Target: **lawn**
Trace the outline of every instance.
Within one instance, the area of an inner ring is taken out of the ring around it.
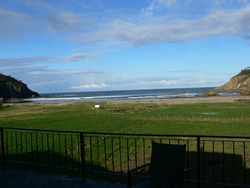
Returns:
[[[94,109],[95,103],[91,102],[63,103],[58,103],[42,104],[37,103],[17,104],[12,105],[8,104],[4,104],[0,109],[0,127],[9,127],[54,130],[77,131],[111,133],[138,133],[176,135],[207,135],[230,136],[250,136],[250,104],[246,102],[218,103],[178,104],[140,103],[142,102],[121,104],[109,102],[100,102],[101,109]],[[190,169],[189,176],[195,178],[196,169],[197,143],[195,137],[191,138],[186,138],[185,136],[163,137],[134,137],[102,135],[98,136],[93,134],[85,134],[84,139],[84,143],[85,159],[88,170],[122,173],[126,173],[127,169],[141,164],[150,159],[150,155],[152,140],[160,142],[176,144],[186,144],[188,148],[188,159],[187,163]],[[4,135],[6,146],[6,160],[53,166],[60,166],[64,168],[79,168],[81,155],[79,134],[57,133],[53,134],[46,132],[35,133],[37,131],[25,133],[21,131],[6,131]],[[222,178],[226,173],[227,181],[230,182],[237,176],[241,184],[244,173],[249,174],[248,170],[250,166],[249,159],[249,142],[241,139],[234,139],[225,141],[222,139],[210,140],[203,137],[201,144],[203,171],[207,173],[206,178],[214,177],[214,171],[221,174],[215,177]],[[221,169],[221,164],[225,164],[225,168],[222,173],[217,169]],[[245,166],[241,166],[244,162]],[[223,181],[220,179],[215,181]]]
[[[195,135],[213,135],[236,136],[250,136],[250,104],[246,102],[220,103],[185,104],[171,105],[151,103],[120,104],[105,102],[100,103],[102,108],[98,109],[93,108],[95,103],[91,102],[77,102],[79,103],[45,104],[21,104],[12,105],[4,104],[0,109],[0,126],[3,127],[29,128],[36,129],[61,130],[97,132],[128,133],[170,134]]]

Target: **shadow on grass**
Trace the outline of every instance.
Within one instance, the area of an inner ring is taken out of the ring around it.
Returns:
[[[200,157],[201,162],[200,163],[200,175],[201,181],[206,182],[216,182],[232,184],[250,185],[250,169],[247,167],[250,165],[250,161],[244,155],[244,159],[241,155],[235,154],[220,153],[206,152],[201,152]],[[189,152],[186,156],[190,158],[189,161],[190,174],[189,175],[191,179],[197,177],[197,153],[195,152]]]
[[[21,154],[11,154],[5,155],[5,159],[7,168],[9,167],[13,167],[22,169],[27,170],[37,171],[43,174],[49,173],[50,174],[59,174],[82,178],[84,176],[91,179],[102,180],[103,178],[110,180],[116,181],[120,179],[119,177],[115,178],[109,174],[113,173],[100,165],[96,165],[90,164],[86,160],[86,164],[87,165],[83,166],[84,170],[84,175],[82,172],[82,165],[80,161],[76,158],[72,158],[72,156],[67,156],[59,153],[55,153],[51,151],[42,151],[38,152],[34,151],[35,152],[29,152]],[[124,177],[120,180],[124,182]],[[106,175],[102,174],[106,172]],[[2,158],[0,154],[0,159]]]
[[[241,155],[233,154],[205,152],[201,152],[200,157],[200,175],[201,187],[213,186],[210,184],[217,184],[222,187],[226,186],[222,184],[239,185],[243,186],[246,185],[250,186],[250,168],[247,167],[250,165],[250,161],[245,155],[245,160]],[[197,152],[186,152],[186,166],[189,170],[185,176],[185,180],[189,181],[196,182],[198,176],[197,172],[198,166],[197,160],[198,156],[197,157]],[[142,176],[146,174],[149,175],[149,168],[138,171],[136,175]],[[145,180],[137,177],[134,177],[133,181],[135,185],[136,184],[140,183]],[[194,186],[195,182],[191,185]],[[202,184],[206,182],[208,184]]]
[[[250,169],[248,168],[250,164],[249,155],[242,156],[235,154],[205,152],[201,152],[200,157],[200,176],[201,182],[219,183],[226,184],[233,184],[250,185]],[[22,168],[22,169],[38,171],[42,173],[46,173],[65,174],[71,176],[78,177],[82,177],[81,165],[79,156],[75,156],[65,155],[51,151],[44,151],[38,152],[34,151],[20,154],[9,154],[5,156],[8,166]],[[126,183],[125,178],[126,173],[117,172],[118,175],[125,175],[118,177],[108,175],[115,173],[101,166],[101,164],[95,165],[89,161],[86,161],[86,165],[84,169],[86,177],[90,177],[91,179],[120,181],[123,183]],[[198,157],[196,152],[186,152],[186,167],[190,169],[185,178],[185,179],[190,180],[197,180],[197,157]],[[141,170],[136,175],[149,175],[149,168]],[[138,183],[137,178],[132,181]],[[100,175],[96,175],[99,173]]]

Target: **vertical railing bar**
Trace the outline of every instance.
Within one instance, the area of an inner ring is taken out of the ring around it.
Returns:
[[[44,137],[43,139],[44,133],[42,133],[41,136],[41,150],[42,154],[41,159],[41,163],[44,164],[45,163],[44,158],[45,158],[44,153],[45,155],[44,150]]]
[[[10,133],[11,137],[10,135],[11,139],[11,144],[10,142],[11,146],[10,144],[11,152],[11,157],[12,155],[11,159],[13,160],[14,156],[14,152],[13,141],[13,132],[10,132],[11,134]]]
[[[145,146],[146,148],[145,143],[145,139],[143,138],[142,137],[143,141],[143,164],[147,163],[146,162],[146,153]],[[146,176],[146,171],[144,168],[144,176]]]
[[[112,171],[114,174],[114,140],[112,139],[114,139],[112,136],[111,141],[111,150],[112,156],[111,154],[112,160]]]
[[[64,138],[65,142],[64,145],[65,149],[64,147],[65,151],[65,164],[67,169],[68,167],[68,156],[67,143],[67,136],[65,133]]]
[[[215,147],[214,143],[216,142],[212,141],[212,151],[213,149],[212,158],[213,158],[212,161],[213,161],[212,164],[212,181],[214,184],[215,180]]]
[[[200,188],[200,179],[201,181],[200,176],[200,138],[201,140],[200,136],[197,136],[197,188]]]
[[[134,149],[135,163],[136,168],[138,166],[137,161],[137,138],[135,138],[134,141]],[[136,174],[137,176],[137,172],[136,170]]]
[[[23,164],[24,160],[23,158],[24,156],[23,149],[23,145],[22,134],[20,131],[20,144],[21,156],[21,160]]]
[[[186,151],[187,155],[186,161],[187,165],[188,170],[190,167],[190,162],[189,164],[190,158],[190,150],[189,141],[188,139],[186,143],[187,145],[187,153]],[[187,174],[187,178],[189,181],[189,177],[190,173],[186,173]]]
[[[61,136],[59,133],[58,138],[58,149],[59,151],[58,150],[59,154],[61,154]],[[60,155],[59,160],[59,165],[62,166],[63,166],[62,160],[63,156],[61,155]]]
[[[98,166],[98,170],[99,172],[101,167],[100,162],[100,156],[99,143],[99,137],[96,137],[97,147],[97,160]]]
[[[34,134],[30,133],[30,138],[31,144],[30,142],[31,148],[31,162],[33,165],[34,161],[34,159],[33,156],[34,158],[33,153],[34,153],[33,150],[33,135]]]
[[[73,156],[74,152],[73,154],[74,150],[73,141],[73,136],[71,133],[71,167],[73,170],[74,166],[74,154]]]
[[[243,145],[243,156],[244,160],[243,158],[244,164],[244,184],[246,187],[247,183],[247,177],[246,179],[247,173],[246,158],[246,145],[244,140]]]
[[[2,166],[5,171],[6,168],[5,153],[4,138],[4,130],[5,129],[1,128],[1,148],[2,162]],[[7,139],[7,136],[6,137]]]
[[[104,160],[105,172],[107,172],[107,154],[106,151],[107,153],[106,148],[106,138],[104,135]]]
[[[236,162],[235,149],[235,143],[233,140],[233,175],[234,179],[233,177],[234,182],[234,186],[236,183],[236,167],[235,166]]]
[[[36,133],[36,163],[39,164],[39,153],[38,140],[38,133]]]
[[[6,131],[4,132],[3,130],[3,135],[4,135],[3,138],[5,138],[5,144],[4,149],[3,147],[5,154],[4,152],[5,156],[4,154],[4,158],[6,161],[6,156],[10,155],[9,154],[9,146],[8,148],[9,144],[8,133],[8,131]],[[5,133],[5,136],[4,134]]]
[[[26,151],[27,154],[29,150],[28,149],[28,133],[26,131],[25,136],[26,148],[25,152]],[[28,158],[25,160],[30,160]]]
[[[225,185],[225,142],[224,141],[222,142],[223,146],[222,148],[223,152],[222,151],[223,159],[223,163],[222,161],[223,168],[222,166],[223,170],[223,182]]]
[[[203,170],[202,168],[203,182],[207,181],[205,180],[206,174],[206,165],[205,160],[206,162],[205,149],[205,140],[203,140],[202,143],[203,143],[203,147],[201,148],[203,148],[201,152],[202,152],[203,159],[202,166]]]
[[[81,155],[81,169],[82,181],[85,182],[85,165],[86,167],[85,158],[85,150],[84,143],[85,145],[84,141],[84,137],[82,131],[80,134],[80,141]]]
[[[55,162],[56,164],[55,153],[55,141],[54,134],[52,134],[52,144],[53,158],[53,164],[54,168],[56,166]]]
[[[19,156],[18,147],[18,143],[17,132],[15,132],[15,138],[16,144],[15,142],[16,146],[16,161],[19,162]]]
[[[126,139],[127,143],[127,171],[130,170],[130,165],[129,152],[129,145],[128,140],[129,138]]]
[[[122,163],[122,150],[121,141],[121,137],[119,137],[119,148],[120,162],[120,174],[122,175],[123,166]]]
[[[48,150],[47,148],[47,154],[48,162],[47,162],[49,166],[50,164],[50,146],[49,135],[47,132],[47,146]]]
[[[90,141],[89,139],[90,145],[90,161],[91,165],[90,163],[91,169],[92,170],[94,165],[93,164],[93,152],[92,148],[93,150],[92,145],[92,137],[90,134]]]
[[[78,147],[77,152],[77,156],[78,154],[77,158],[78,168],[81,169],[81,146],[80,135],[77,135],[77,149]]]

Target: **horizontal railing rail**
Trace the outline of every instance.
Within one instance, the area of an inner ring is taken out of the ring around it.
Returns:
[[[47,130],[0,127],[1,135],[0,143],[1,151],[0,149],[2,167],[5,168],[7,163],[13,163],[28,164],[76,170],[80,171],[84,181],[86,172],[92,172],[121,175],[126,175],[128,170],[137,166],[150,162],[151,148],[152,141],[171,144],[185,144],[187,149],[186,163],[185,164],[189,171],[185,177],[187,181],[197,181],[197,188],[202,183],[210,183],[250,187],[250,137],[228,136],[190,135],[143,134],[101,133],[73,131]],[[147,176],[148,168],[143,171],[139,172],[134,176]]]

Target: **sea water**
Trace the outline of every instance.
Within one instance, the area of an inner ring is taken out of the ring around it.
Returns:
[[[168,89],[157,89],[135,90],[128,90],[106,91],[100,91],[86,92],[54,93],[46,93],[40,94],[40,98],[35,98],[25,99],[26,101],[33,102],[38,102],[42,103],[47,102],[69,102],[92,101],[102,101],[125,100],[141,100],[158,99],[181,98],[190,98],[199,97],[200,94],[204,94],[214,88],[212,87],[205,87],[203,88],[190,88]]]

